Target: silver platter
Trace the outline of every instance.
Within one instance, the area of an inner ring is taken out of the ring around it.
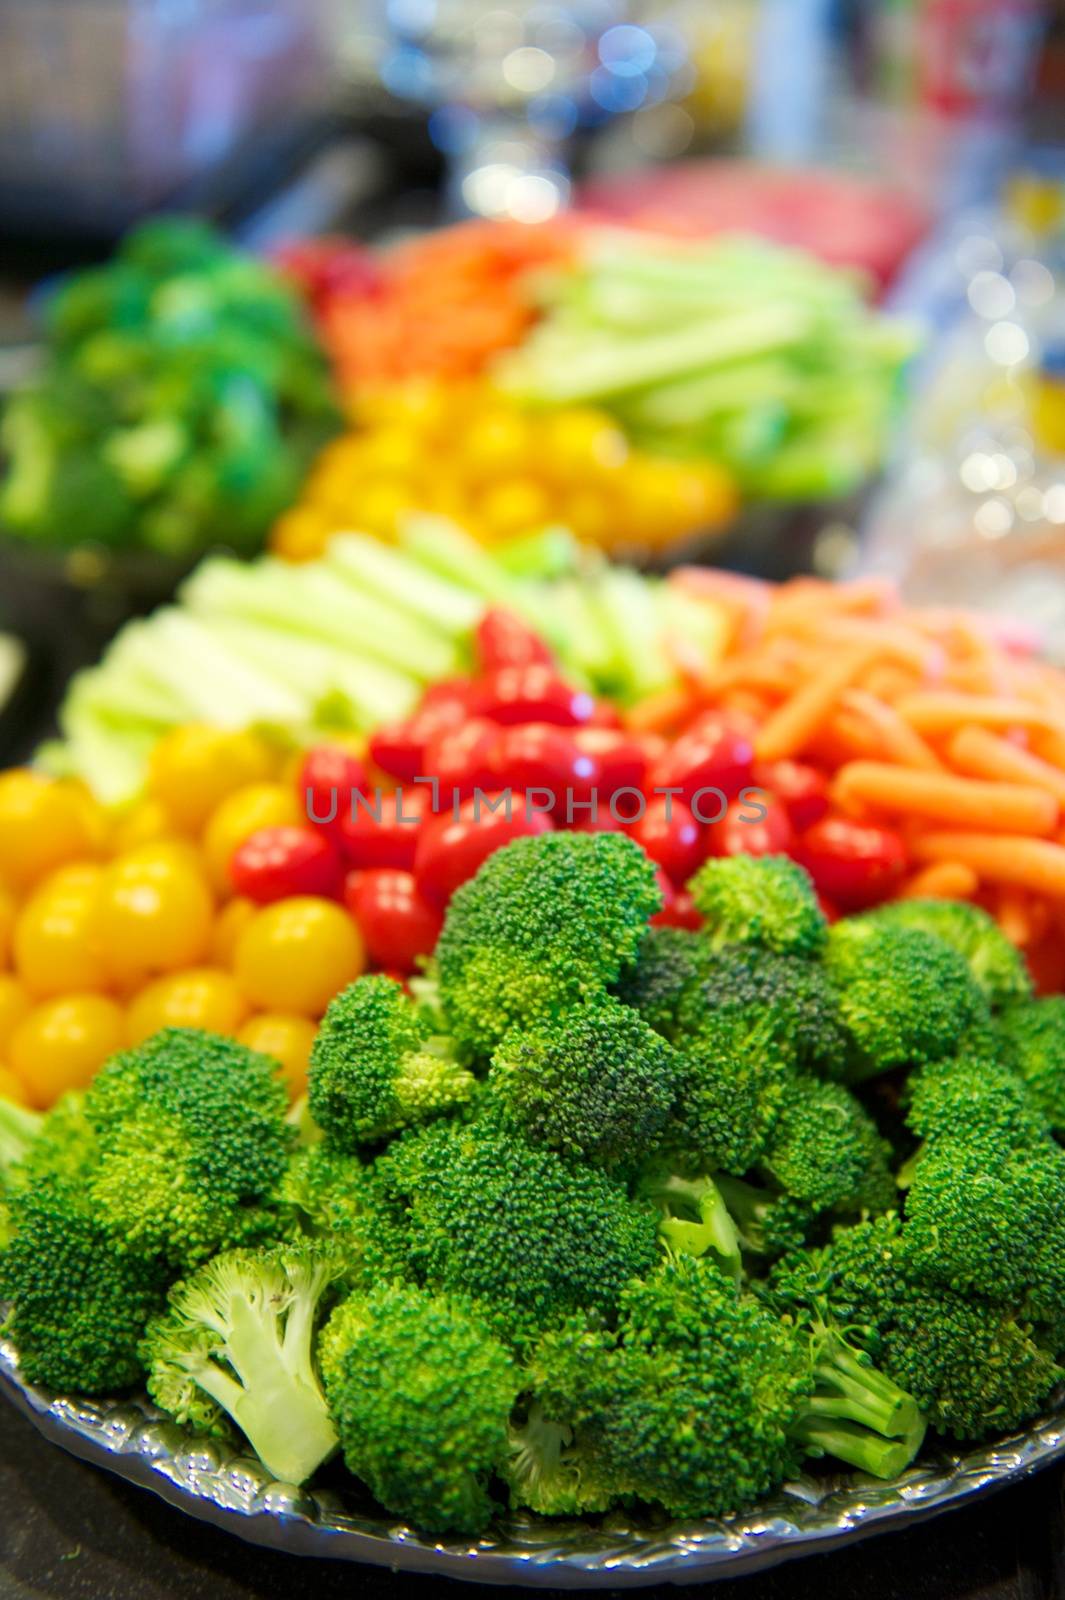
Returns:
[[[890,1484],[851,1476],[806,1477],[785,1486],[755,1511],[727,1519],[678,1523],[611,1514],[594,1522],[560,1522],[515,1515],[503,1518],[478,1540],[428,1542],[404,1525],[392,1522],[352,1485],[343,1492],[299,1490],[271,1479],[260,1464],[213,1442],[196,1439],[143,1399],[95,1400],[53,1396],[22,1383],[13,1347],[0,1341],[0,1390],[50,1439],[77,1456],[152,1490],[178,1509],[254,1543],[300,1555],[347,1560],[498,1585],[582,1589],[704,1582],[766,1568],[929,1517],[1023,1477],[1065,1456],[1065,1408],[993,1446],[930,1457]]]

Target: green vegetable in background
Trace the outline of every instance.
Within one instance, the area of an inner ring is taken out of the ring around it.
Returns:
[[[216,543],[246,554],[257,549],[274,518],[292,502],[314,454],[339,426],[328,374],[295,295],[267,266],[237,252],[204,224],[180,218],[146,223],[127,237],[111,264],[69,277],[53,294],[44,313],[47,353],[42,373],[9,402],[0,430],[7,471],[0,488],[0,529],[38,545],[66,547],[87,543],[149,549],[180,559]]]

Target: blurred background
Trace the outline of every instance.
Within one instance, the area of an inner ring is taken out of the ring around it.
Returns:
[[[1065,8],[1033,0],[199,0],[5,0],[0,9],[0,596],[0,683],[8,754],[47,730],[67,680],[130,618],[166,600],[205,551],[313,562],[340,528],[394,542],[411,512],[443,516],[494,549],[550,531],[648,568],[694,558],[765,576],[875,572],[894,576],[913,599],[991,606],[1021,617],[1065,654]]]

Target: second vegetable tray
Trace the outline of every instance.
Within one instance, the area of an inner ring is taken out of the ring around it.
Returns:
[[[195,1438],[142,1398],[103,1401],[51,1395],[22,1383],[12,1345],[0,1341],[0,1391],[49,1439],[72,1454],[153,1492],[184,1513],[255,1543],[297,1555],[345,1560],[490,1584],[558,1589],[633,1588],[663,1583],[684,1584],[736,1577],[855,1542],[873,1533],[908,1526],[1000,1488],[1065,1457],[1065,1405],[1018,1434],[963,1452],[942,1451],[921,1460],[897,1480],[885,1483],[854,1475],[803,1476],[741,1516],[694,1521],[638,1520],[613,1513],[599,1520],[563,1522],[516,1515],[499,1519],[485,1536],[470,1540],[425,1540],[353,1491],[303,1490],[272,1480],[261,1464],[209,1439]]]

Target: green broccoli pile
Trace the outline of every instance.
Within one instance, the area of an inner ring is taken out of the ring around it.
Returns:
[[[233,249],[204,223],[174,218],[145,223],[126,238],[113,262],[63,280],[44,306],[47,357],[39,375],[6,406],[0,439],[9,466],[0,488],[0,529],[37,545],[67,547],[86,543],[151,550],[181,560],[215,544],[252,554],[278,514],[293,502],[315,453],[340,426],[325,364],[292,290],[267,266]]]
[[[312,1051],[307,1107],[291,1114],[274,1064],[227,1039],[172,1029],[113,1059],[87,1090],[44,1116],[0,1106],[0,1292],[24,1377],[48,1388],[100,1394],[140,1384],[183,1425],[255,1452],[275,1477],[301,1484],[336,1454],[389,1513],[427,1534],[477,1534],[503,1506],[571,1518],[642,1504],[685,1519],[738,1512],[817,1461],[887,1479],[906,1471],[929,1429],[962,1442],[1015,1430],[1053,1402],[1065,1337],[1065,1004],[1032,998],[1025,966],[988,916],[969,906],[906,902],[827,926],[805,873],[784,858],[711,860],[689,885],[703,925],[692,932],[652,924],[658,903],[653,864],[622,835],[567,832],[511,842],[454,895],[434,960],[409,992],[388,977],[363,977],[332,1001]]]

